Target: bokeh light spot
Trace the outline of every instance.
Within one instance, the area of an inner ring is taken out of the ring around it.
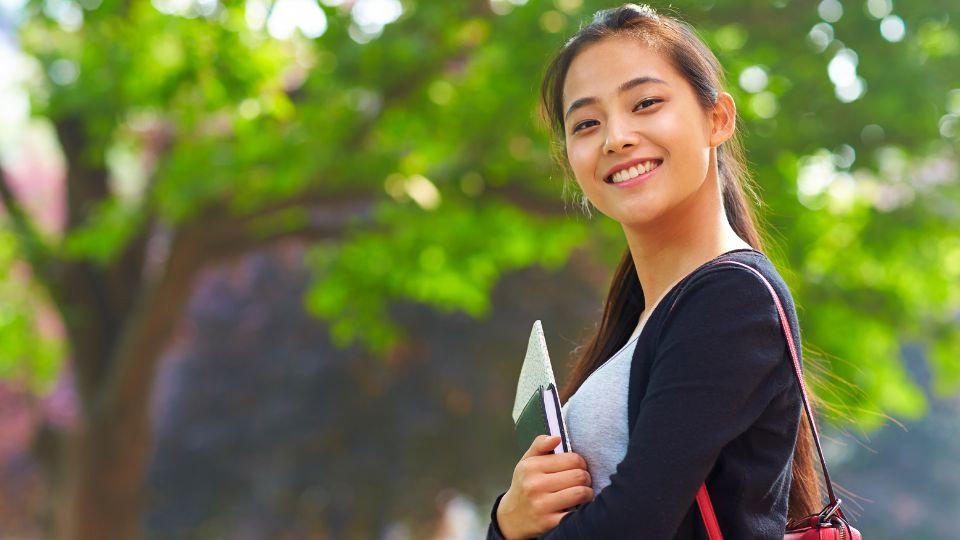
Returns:
[[[899,42],[904,38],[906,30],[904,21],[899,16],[887,16],[882,21],[880,25],[880,31],[883,38],[890,42]]]

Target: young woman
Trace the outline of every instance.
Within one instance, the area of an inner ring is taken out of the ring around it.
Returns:
[[[801,413],[801,396],[776,306],[763,281],[746,267],[716,262],[735,261],[757,270],[773,285],[785,308],[793,336],[800,336],[789,290],[763,252],[745,192],[748,179],[736,134],[736,104],[723,89],[721,65],[688,25],[643,6],[627,5],[602,12],[568,41],[548,69],[542,87],[542,106],[557,136],[564,142],[565,158],[583,194],[600,212],[621,223],[628,248],[614,276],[598,331],[584,347],[566,389],[564,410],[574,453],[552,454],[560,438],[538,437],[516,466],[510,488],[495,502],[487,538],[644,539],[652,540],[708,538],[694,497],[705,482],[725,539],[782,539],[787,519],[817,513],[822,505],[810,430]]]

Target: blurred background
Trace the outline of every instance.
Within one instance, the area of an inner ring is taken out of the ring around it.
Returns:
[[[519,366],[533,319],[542,319],[561,381],[573,349],[599,318],[601,301],[623,241],[615,223],[580,212],[575,195],[563,197],[568,176],[550,160],[553,143],[537,118],[536,95],[545,63],[569,35],[607,2],[576,0],[0,0],[0,539],[154,539],[480,539],[493,498],[507,487],[516,458],[510,413]],[[845,508],[868,539],[954,538],[960,490],[960,5],[953,0],[679,1],[654,6],[689,20],[722,59],[739,110],[768,236],[768,252],[791,286],[800,309],[808,373],[818,394],[832,476],[844,488]]]

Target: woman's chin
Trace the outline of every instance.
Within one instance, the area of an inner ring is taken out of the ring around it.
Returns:
[[[623,226],[630,228],[642,228],[648,226],[656,221],[656,212],[652,211],[651,205],[630,205],[619,207],[603,213]]]

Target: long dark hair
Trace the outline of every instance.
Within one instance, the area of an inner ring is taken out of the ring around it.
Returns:
[[[628,4],[621,7],[598,12],[590,24],[580,29],[563,47],[547,68],[541,87],[542,112],[556,140],[564,140],[563,85],[571,63],[584,48],[611,37],[630,37],[663,54],[691,86],[704,110],[712,109],[723,87],[723,69],[714,54],[701,40],[691,26],[675,18],[657,14],[651,7]],[[597,331],[577,351],[573,367],[562,393],[564,401],[574,393],[590,374],[626,342],[645,306],[645,299],[630,252],[626,250],[614,274]],[[736,134],[717,148],[717,164],[726,217],[737,234],[755,249],[762,250],[762,243],[748,194],[755,196],[739,138]],[[801,415],[799,432],[794,454],[788,517],[794,519],[818,512],[823,505],[821,482],[815,464],[815,450],[809,424],[805,415]],[[561,163],[566,164],[565,151],[561,151]]]

